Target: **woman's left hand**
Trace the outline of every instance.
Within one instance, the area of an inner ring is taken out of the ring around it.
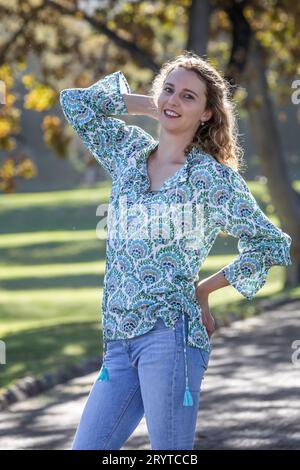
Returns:
[[[208,294],[202,291],[200,286],[197,290],[196,288],[196,293],[197,299],[201,307],[202,315],[202,321],[207,331],[209,337],[211,337],[215,330],[215,322],[214,318],[210,312],[210,310],[208,300]]]

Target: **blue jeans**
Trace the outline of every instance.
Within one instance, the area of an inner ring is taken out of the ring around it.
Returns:
[[[175,325],[174,329],[166,327],[162,319],[158,318],[153,329],[146,333],[130,339],[113,340],[107,341],[106,364],[109,369],[110,378],[109,382],[95,381],[89,394],[73,441],[72,450],[86,449],[97,450],[119,450],[135,430],[144,415],[146,422],[152,449],[178,449],[188,450],[193,449],[200,394],[201,383],[208,365],[210,353],[202,349],[186,345],[189,383],[194,405],[186,407],[182,403],[185,387],[185,378],[182,321],[182,315]],[[187,316],[185,316],[185,326],[187,332]]]

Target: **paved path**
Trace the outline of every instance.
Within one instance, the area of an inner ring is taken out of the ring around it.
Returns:
[[[291,356],[294,351],[291,346],[294,340],[300,340],[300,299],[276,309],[269,309],[264,314],[245,321],[235,322],[232,326],[218,330],[213,336],[213,349],[208,370],[202,385],[202,394],[197,424],[195,449],[300,449],[300,353],[298,366],[292,363]],[[11,406],[9,410],[0,413],[0,449],[69,449],[86,399],[97,373],[93,373],[73,380],[65,384],[56,387],[46,393]],[[151,449],[144,417],[141,422],[122,449]]]

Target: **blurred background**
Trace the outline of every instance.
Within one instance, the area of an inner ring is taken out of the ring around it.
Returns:
[[[102,358],[101,315],[102,284],[105,266],[105,236],[101,239],[96,237],[97,206],[109,200],[111,181],[63,117],[58,98],[62,88],[86,87],[110,73],[120,69],[127,78],[133,93],[148,94],[152,80],[164,62],[186,50],[208,57],[233,85],[233,99],[238,105],[240,140],[245,150],[246,171],[243,175],[260,206],[270,219],[292,236],[292,267],[275,266],[270,270],[267,282],[252,302],[248,302],[231,287],[226,288],[225,302],[222,288],[211,296],[211,309],[219,325],[226,325],[233,319],[250,317],[261,311],[261,302],[266,299],[288,300],[299,298],[300,188],[300,91],[300,18],[300,3],[280,0],[225,1],[201,0],[128,1],[20,0],[9,1],[0,0],[0,321],[0,339],[6,346],[6,361],[0,365],[0,394],[22,377],[41,377],[47,373],[79,363],[88,358]],[[200,272],[200,279],[213,274],[237,255],[237,241],[221,233]],[[121,116],[127,123],[139,125],[157,138],[157,122],[146,116]]]

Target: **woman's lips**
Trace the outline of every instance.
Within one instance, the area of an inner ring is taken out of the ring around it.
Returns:
[[[171,115],[173,116],[167,114],[165,109],[164,111],[164,115],[168,118],[172,118],[170,119],[174,118],[178,118],[181,116],[175,116]]]

